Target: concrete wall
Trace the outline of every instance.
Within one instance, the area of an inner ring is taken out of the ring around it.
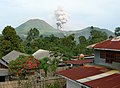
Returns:
[[[112,64],[108,63],[105,62],[105,59],[101,58],[100,57],[100,51],[96,50],[95,51],[95,58],[94,62],[95,64],[107,66],[111,68],[120,70],[120,63],[116,62],[112,62]]]
[[[86,88],[90,88],[81,84],[71,80],[67,80],[66,83],[66,88],[83,88],[83,87],[80,86],[84,86],[84,88]]]
[[[0,69],[0,76],[8,76],[8,69]]]

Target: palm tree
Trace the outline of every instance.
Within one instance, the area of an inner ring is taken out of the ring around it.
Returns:
[[[53,74],[54,75],[57,69],[59,62],[60,61],[56,58],[55,58],[51,60],[50,61],[50,69]]]
[[[44,70],[45,74],[45,77],[47,77],[47,73],[49,69],[49,63],[48,65],[49,59],[48,57],[44,57],[41,61],[40,59],[40,64],[41,62],[40,67]]]

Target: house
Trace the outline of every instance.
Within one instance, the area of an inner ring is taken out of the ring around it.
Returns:
[[[119,80],[120,76],[120,37],[116,37],[118,38],[112,38],[114,39],[104,41],[99,43],[94,44],[88,47],[90,47],[94,49],[94,53],[95,57],[94,62],[95,64],[101,66],[101,67],[96,66],[90,67],[83,66],[70,69],[61,71],[56,74],[60,76],[61,76],[66,79],[66,88],[120,88],[120,78]]]
[[[50,57],[49,51],[40,49],[39,50],[32,54],[36,59],[41,59],[45,57]]]
[[[1,63],[3,67],[3,65],[7,67],[8,67],[9,62],[16,59],[17,58],[21,55],[28,56],[27,54],[23,53],[13,50],[14,51],[12,51],[6,55],[2,57],[1,61],[0,59],[0,65]]]
[[[120,37],[117,37],[110,40],[107,40],[93,45],[92,48],[94,48],[95,59],[94,62],[96,64],[105,66],[109,67],[113,69],[117,69],[120,70]]]
[[[93,88],[120,88],[120,74],[115,73],[115,74],[110,75],[102,78],[90,81],[83,83],[86,85],[88,85],[92,87]]]
[[[4,82],[5,80],[9,79],[8,73],[8,69],[2,68],[0,68],[0,82]]]
[[[62,61],[68,65],[70,65],[72,67],[83,66],[85,64],[89,63],[93,63],[93,60],[95,59],[87,59],[83,60],[72,60]]]
[[[57,75],[62,77],[66,79],[66,88],[111,88],[115,87],[116,88],[120,88],[120,79],[117,79],[117,77],[120,78],[120,74],[117,74],[120,72],[116,70],[110,70],[102,67],[94,66],[81,66],[79,67],[70,69],[61,71],[58,72]]]
[[[3,59],[0,59],[0,82],[4,81],[9,79],[9,75],[8,66],[10,61],[14,60],[20,56],[18,55],[23,55],[28,56],[28,55],[14,50],[12,51],[6,55],[1,58]]]

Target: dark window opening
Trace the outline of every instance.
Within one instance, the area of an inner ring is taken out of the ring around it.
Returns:
[[[100,51],[100,58],[105,59],[106,59],[106,63],[119,62],[120,62],[120,52],[114,51]]]
[[[0,82],[5,82],[5,76],[0,76]]]

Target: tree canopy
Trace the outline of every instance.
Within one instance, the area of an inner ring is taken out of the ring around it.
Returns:
[[[106,33],[104,32],[99,31],[95,30],[91,30],[90,34],[91,32],[91,39],[90,40],[91,44],[97,43],[107,39],[108,37]]]
[[[41,68],[44,70],[45,74],[46,77],[47,75],[47,73],[49,69],[49,63],[48,65],[49,61],[49,58],[48,57],[44,57],[41,61],[40,59],[41,64],[40,67]]]
[[[38,69],[40,64],[40,62],[32,56],[26,56],[20,55],[19,57],[14,60],[12,60],[9,64],[9,69],[11,74],[14,74],[12,73],[19,75],[20,74],[27,73],[28,70]]]
[[[39,37],[39,30],[38,30],[35,28],[32,29],[31,28],[29,32],[28,32],[26,40],[30,41],[34,39]]]
[[[79,43],[82,44],[86,42],[87,41],[85,37],[84,36],[80,36],[79,39]]]
[[[14,28],[10,26],[7,26],[3,29],[2,34],[2,35],[0,39],[1,42],[0,43],[1,44],[0,51],[2,51],[2,56],[3,56],[12,51],[13,50],[17,50],[23,52],[24,52],[24,48],[21,42],[20,38],[16,33],[16,32]]]
[[[57,37],[52,34],[53,35],[43,36],[39,36],[39,32],[36,28],[30,29],[30,31],[28,33],[26,40],[22,41],[21,40],[20,38],[16,33],[14,28],[10,26],[8,26],[4,28],[3,33],[2,31],[3,36],[0,36],[0,42],[1,40],[0,45],[1,45],[0,48],[1,54],[0,52],[0,57],[4,56],[5,55],[11,51],[14,50],[16,50],[24,52],[28,54],[32,54],[39,49],[50,50],[48,51],[53,51],[56,56],[59,54],[61,55],[58,55],[65,58],[69,58],[69,59],[73,56],[79,55],[81,53],[85,54],[89,54],[93,52],[92,51],[91,49],[86,49],[87,46],[95,43],[100,42],[107,39],[108,37],[106,33],[104,32],[99,31],[95,30],[94,31],[94,27],[91,27],[90,36],[87,40],[84,36],[79,36],[79,42],[81,42],[77,44],[75,40],[75,34],[72,34],[68,36],[65,36],[61,38]]]
[[[120,36],[120,27],[116,27],[118,28],[115,28],[115,34],[116,36]]]

